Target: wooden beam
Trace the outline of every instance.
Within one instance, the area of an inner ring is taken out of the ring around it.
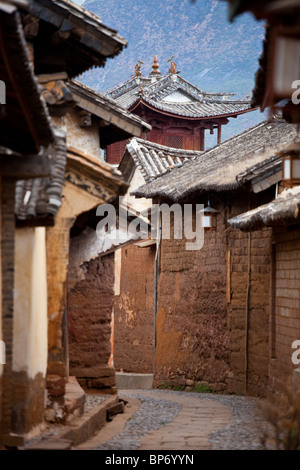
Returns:
[[[68,76],[67,73],[63,72],[58,72],[60,73],[55,73],[41,74],[37,76],[38,82],[42,84],[50,82],[52,82],[60,80],[68,80]]]
[[[49,160],[47,155],[39,156],[37,155],[23,156],[0,154],[0,174],[3,176],[8,176],[15,179],[26,179],[36,177],[47,177],[51,175],[50,169]]]

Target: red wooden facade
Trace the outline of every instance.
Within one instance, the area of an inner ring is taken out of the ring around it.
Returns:
[[[132,111],[138,115],[152,126],[152,131],[146,134],[144,138],[151,142],[170,147],[189,150],[205,150],[205,130],[212,134],[217,132],[217,142],[221,144],[221,126],[228,123],[228,119],[225,117],[214,119],[205,120],[193,119],[184,119],[178,116],[167,116],[164,114],[155,112],[142,105]],[[119,164],[124,154],[128,141],[125,140],[108,146],[106,152],[106,161],[111,164]]]

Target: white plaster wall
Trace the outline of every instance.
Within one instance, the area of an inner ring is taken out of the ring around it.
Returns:
[[[117,249],[114,254],[114,295],[116,296],[120,295],[121,277],[121,267],[122,251],[121,249]]]
[[[151,199],[143,198],[136,198],[135,196],[131,196],[130,193],[137,189],[141,186],[145,184],[145,180],[140,171],[139,168],[136,168],[126,195],[124,197],[124,201],[127,201],[128,203],[129,204],[135,208],[135,210],[140,212],[151,207],[152,205],[152,201]]]
[[[48,349],[47,338],[47,290],[46,267],[46,250],[45,227],[38,227],[36,228],[25,228],[16,230],[15,249],[15,279],[14,302],[14,335],[13,358],[13,370],[18,371],[27,371],[29,378],[34,378],[36,374],[40,372],[45,376],[47,365],[47,353]]]

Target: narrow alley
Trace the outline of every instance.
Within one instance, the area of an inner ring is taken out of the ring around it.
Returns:
[[[53,450],[57,449],[78,450],[101,450],[105,456],[105,451],[154,450],[188,451],[209,450],[265,450],[274,448],[274,442],[270,439],[272,431],[269,424],[265,421],[260,413],[260,401],[255,398],[233,395],[225,395],[153,389],[141,390],[120,390],[118,395],[126,404],[124,412],[116,415],[96,433],[77,445],[72,445],[71,441],[60,434],[59,429],[54,427],[51,431],[27,443],[24,449],[30,450],[43,449]],[[86,395],[86,412],[100,409],[108,398],[103,395]],[[85,439],[82,430],[77,440]],[[76,421],[70,425],[73,429],[77,427]],[[263,440],[268,434],[268,442]]]
[[[0,0],[0,450],[99,450],[97,464],[200,464],[204,463],[197,451],[240,450],[300,450],[300,0],[252,2],[244,0],[179,0],[139,2],[132,0]],[[153,455],[153,461],[143,460],[142,455]],[[168,461],[155,459],[168,454]]]

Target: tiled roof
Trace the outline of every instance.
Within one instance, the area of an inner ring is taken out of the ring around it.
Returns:
[[[246,112],[252,109],[249,101],[235,100],[231,100],[232,93],[211,93],[205,92],[196,87],[185,80],[180,76],[176,74],[169,74],[153,79],[150,77],[136,77],[129,80],[122,85],[117,87],[106,94],[114,99],[119,105],[132,110],[141,102],[153,108],[168,114],[173,114],[187,118],[202,118],[210,116],[236,115],[240,113]]]
[[[55,219],[62,202],[62,193],[65,182],[64,174],[67,160],[66,153],[65,130],[57,128],[55,131],[55,143],[49,147],[47,151],[49,155],[49,162],[51,170],[51,175],[46,178],[36,178],[16,181],[15,202],[15,210],[16,220],[18,225],[46,226],[50,226],[55,223]]]
[[[42,146],[47,147],[54,139],[52,125],[46,103],[41,95],[38,83],[31,63],[20,17],[14,6],[9,3],[4,3],[0,8],[1,35],[3,40],[0,41],[0,78],[5,83],[6,93],[6,103],[0,111],[0,144],[20,153],[38,153]]]
[[[94,66],[104,66],[107,59],[114,57],[120,53],[127,45],[127,41],[118,34],[117,31],[105,25],[99,17],[80,6],[68,0],[31,0],[28,7],[29,13],[39,18],[38,40],[35,41],[35,57],[36,73],[39,74],[51,73],[54,66],[44,59],[50,49],[51,52],[53,45],[44,41],[43,38],[57,32],[60,36],[61,46],[56,46],[59,57],[64,63],[64,70],[68,73],[69,79],[77,76]]]
[[[152,198],[156,196],[165,197],[175,201],[182,199],[197,191],[204,191],[213,190],[218,191],[235,189],[243,184],[242,174],[251,172],[251,168],[259,164],[273,159],[277,152],[293,140],[297,134],[297,126],[281,120],[277,120],[273,122],[263,122],[236,136],[202,153],[194,152],[197,157],[183,164],[181,168],[175,168],[169,173],[142,186],[134,192],[134,196]],[[186,153],[182,151],[182,157]]]
[[[179,116],[191,118],[203,118],[212,116],[213,117],[226,115],[234,115],[251,110],[249,103],[243,102],[234,102],[226,101],[228,102],[217,101],[209,102],[209,101],[185,103],[176,103],[172,102],[156,101],[143,97],[142,100],[151,107],[169,114],[175,114]]]
[[[77,28],[83,27],[91,33],[97,35],[98,37],[102,36],[102,39],[107,41],[109,40],[115,42],[115,45],[120,47],[127,46],[127,41],[118,34],[116,30],[105,25],[99,17],[85,8],[69,0],[34,0],[28,3],[30,10],[40,18],[48,22],[58,25],[63,28],[70,28],[71,24],[77,25]],[[82,42],[88,42],[88,37],[81,37]],[[90,40],[90,46],[93,44]],[[59,17],[61,22],[59,24]]]
[[[74,96],[78,106],[87,106],[91,113],[103,119],[112,126],[112,130],[109,129],[111,135],[111,139],[107,143],[105,138],[108,133],[108,126],[106,126],[102,136],[105,146],[112,141],[122,140],[118,136],[117,130],[118,128],[129,134],[123,138],[134,136],[141,136],[143,133],[151,130],[151,126],[140,118],[140,117],[128,111],[122,107],[114,100],[102,93],[97,92],[89,87],[73,79],[69,83],[68,85]]]
[[[282,193],[273,201],[247,212],[228,220],[229,224],[234,228],[240,229],[244,231],[248,231],[257,230],[263,227],[281,222],[288,223],[286,224],[299,222],[300,206],[300,186],[287,190]]]
[[[185,150],[163,146],[155,143],[135,138],[130,141],[127,145],[125,154],[119,166],[120,170],[126,178],[126,173],[131,172],[130,165],[128,165],[128,156],[130,156],[136,167],[138,167],[146,182],[148,182],[166,173],[172,169],[181,166],[186,161],[195,158],[203,153],[199,151]]]

